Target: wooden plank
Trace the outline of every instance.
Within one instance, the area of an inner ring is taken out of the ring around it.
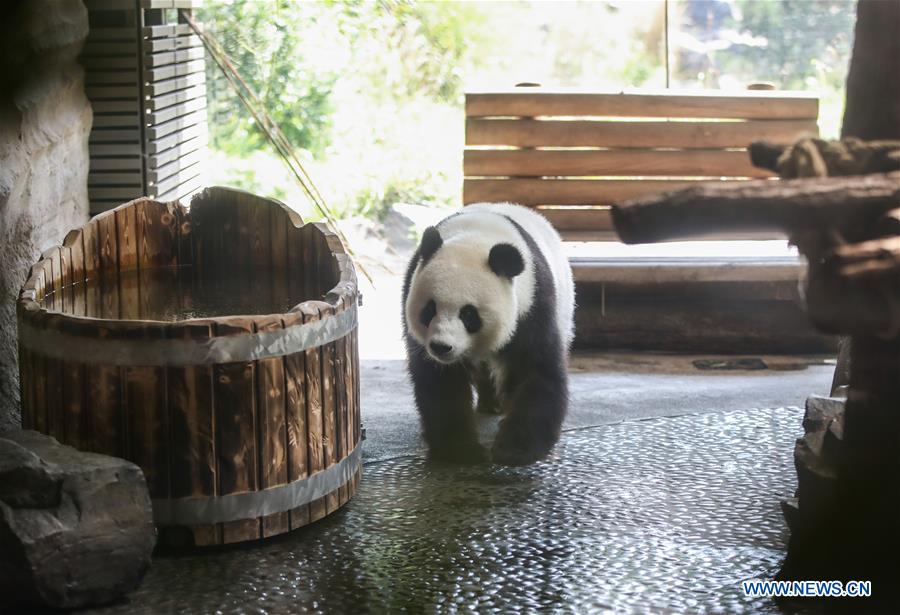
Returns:
[[[325,469],[325,453],[323,449],[324,428],[323,415],[323,395],[321,377],[321,352],[319,348],[312,348],[305,351],[305,383],[306,391],[308,472],[312,474]],[[327,511],[326,496],[310,503],[310,521],[315,521],[324,517]],[[309,303],[301,305],[300,310],[304,324],[320,320],[319,310]]]
[[[64,240],[63,245],[69,248],[71,272],[70,281],[71,285],[71,296],[72,302],[71,313],[78,316],[84,316],[86,307],[85,282],[86,277],[83,236],[83,230],[79,229],[69,233]]]
[[[656,92],[645,90],[617,93],[580,90],[558,90],[530,89],[486,92],[466,93],[466,116],[516,116],[520,117],[563,116],[623,117],[771,119],[816,119],[818,115],[818,98],[806,94],[776,91],[748,91],[733,93],[723,91],[681,92],[674,90],[661,90]]]
[[[305,381],[306,376],[305,361],[305,353],[301,352],[285,356],[284,362],[286,413],[287,431],[286,435],[287,445],[286,449],[288,480],[292,482],[308,477],[308,460],[307,403]],[[289,521],[292,530],[310,523],[310,513],[309,504],[290,510]],[[302,314],[292,313],[284,316],[283,321],[284,329],[302,324]]]
[[[89,56],[80,58],[80,62],[89,73],[95,70],[102,71],[108,71],[114,69],[132,70],[137,71],[135,58],[132,54],[131,56],[99,56],[93,57]]]
[[[337,436],[337,460],[342,460],[347,457],[351,449],[351,438],[350,429],[352,408],[351,407],[351,390],[352,382],[349,377],[349,361],[347,352],[349,335],[338,340],[333,344],[335,357],[334,385],[336,402],[335,407],[335,420]],[[349,498],[349,486],[346,482],[339,490],[339,505],[345,504]],[[348,304],[342,302],[342,310],[347,308]]]
[[[217,495],[215,434],[216,430],[215,415],[213,408],[213,367],[206,365],[167,368],[168,405],[170,428],[170,492],[172,498],[193,497],[204,497]],[[168,328],[168,336],[172,339],[206,340],[211,337],[211,321],[193,321],[179,323]],[[220,540],[216,526],[196,526],[191,528],[196,545],[218,544]]]
[[[606,205],[619,201],[638,197],[698,185],[698,180],[670,180],[651,178],[629,179],[562,179],[517,178],[513,179],[465,179],[463,189],[463,204],[486,202],[510,202],[528,206],[545,205]]]
[[[471,146],[655,148],[746,148],[754,139],[789,144],[803,136],[818,135],[816,120],[761,120],[714,122],[706,121],[609,121],[510,119],[487,119],[471,118],[466,121],[466,145]]]
[[[538,210],[559,232],[572,231],[590,232],[615,231],[609,207],[568,207],[566,208],[539,208]]]
[[[73,361],[68,361],[63,363],[61,367],[62,381],[62,392],[61,397],[65,437],[67,444],[79,449],[85,448],[89,439],[88,430],[89,418],[84,406],[85,394],[85,385],[86,371],[84,365]]]
[[[139,269],[144,270],[154,268],[175,268],[178,263],[178,231],[176,209],[175,205],[146,200],[136,204],[137,215],[138,235],[140,241],[138,253],[139,257]]]
[[[286,387],[284,365],[284,359],[278,358],[259,360],[257,386],[259,415],[258,420],[260,438],[259,461],[260,489],[286,484],[288,480],[288,472],[286,420]],[[283,533],[289,530],[289,512],[283,512],[270,515],[262,518],[262,535],[266,537]],[[279,316],[256,318],[256,332],[280,330],[284,327]]]
[[[117,237],[119,281],[119,294],[120,318],[134,320],[140,318],[140,292],[139,283],[140,279],[137,274],[138,260],[138,246],[136,209],[134,205],[115,210],[115,218]]]
[[[65,429],[65,406],[63,396],[63,361],[47,357],[44,361],[44,372],[46,380],[46,412],[47,418],[46,433],[62,442],[67,443]]]
[[[771,177],[772,172],[752,166],[746,151],[724,150],[606,150],[469,150],[464,152],[464,172],[466,176],[518,176],[533,177],[548,176],[593,177],[607,176],[618,177],[640,176],[699,177]]]
[[[168,498],[170,494],[169,483],[170,476],[169,461],[169,432],[166,381],[166,367],[128,367],[123,369],[123,384],[124,414],[127,418],[128,431],[124,435],[130,439],[127,457],[142,468],[152,498]],[[143,339],[160,340],[165,338],[165,328],[161,325],[145,325],[146,334]]]
[[[46,360],[43,355],[33,352],[32,351],[30,369],[32,389],[32,409],[30,423],[30,427],[42,433],[48,433],[47,383]]]
[[[336,425],[337,404],[336,399],[336,366],[334,342],[321,346],[321,376],[323,431],[323,457],[325,468],[332,466],[339,460],[338,447],[338,431]],[[329,493],[326,497],[326,509],[329,514],[337,510],[339,503],[339,489]],[[334,317],[334,309],[330,306],[323,306],[319,316],[323,319]]]
[[[101,311],[102,317],[116,319],[120,317],[118,269],[118,235],[116,229],[116,217],[112,213],[97,218],[97,227],[99,234],[100,259],[101,303]]]
[[[729,282],[733,283],[778,282],[797,281],[802,274],[804,266],[799,258],[745,258],[741,259],[715,258],[688,258],[668,257],[627,259],[623,258],[575,257],[570,259],[576,283],[614,283],[639,285],[713,283]]]
[[[121,383],[120,368],[91,364],[85,365],[88,401],[90,412],[88,450],[104,454],[122,457],[125,453],[124,449]]]
[[[222,495],[255,491],[258,487],[257,416],[255,387],[256,371],[253,361],[218,364],[214,366],[214,382],[218,493]],[[222,540],[225,544],[257,539],[262,535],[259,518],[222,523]],[[215,330],[216,336],[246,335],[253,333],[253,320],[246,318],[229,318],[216,321]]]
[[[100,282],[102,271],[100,260],[101,249],[100,242],[99,224],[96,219],[82,227],[82,237],[84,249],[84,264],[85,276],[89,282],[85,288],[85,311],[87,316],[100,316],[102,311],[100,293],[102,286]]]

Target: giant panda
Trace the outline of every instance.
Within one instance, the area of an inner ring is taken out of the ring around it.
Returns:
[[[557,442],[568,402],[567,360],[573,333],[574,287],[571,270],[558,233],[543,216],[522,206],[510,204],[473,204],[426,229],[407,269],[402,292],[404,329],[409,373],[425,438],[431,459],[462,463],[476,463],[489,460],[506,465],[525,465],[546,457]],[[473,386],[477,392],[477,411],[504,414],[490,452],[478,442],[473,413]]]

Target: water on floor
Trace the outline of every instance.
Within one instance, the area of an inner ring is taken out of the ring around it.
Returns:
[[[773,578],[785,550],[787,532],[779,511],[779,501],[793,492],[792,444],[800,432],[801,411],[794,407],[647,419],[568,431],[550,460],[526,468],[430,466],[415,454],[366,464],[359,494],[341,511],[293,534],[248,548],[219,550],[195,555],[157,557],[142,587],[127,602],[101,610],[105,613],[214,612],[236,613],[500,611],[733,613],[778,611],[772,600],[744,598],[740,581]]]

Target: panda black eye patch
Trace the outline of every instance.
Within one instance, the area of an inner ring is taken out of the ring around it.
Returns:
[[[420,314],[420,321],[424,327],[428,327],[430,323],[436,314],[436,306],[435,301],[431,298],[422,310]]]
[[[467,331],[471,334],[478,332],[482,326],[482,322],[479,314],[477,308],[471,305],[466,305],[460,309],[459,316]]]

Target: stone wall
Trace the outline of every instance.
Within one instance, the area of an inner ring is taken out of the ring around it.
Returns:
[[[90,106],[84,93],[83,72],[76,60],[88,31],[87,12],[81,0],[11,0],[0,3],[0,431],[20,424],[15,308],[15,299],[30,266],[44,249],[61,242],[66,232],[88,219],[87,177],[89,160],[87,147],[92,118]]]

